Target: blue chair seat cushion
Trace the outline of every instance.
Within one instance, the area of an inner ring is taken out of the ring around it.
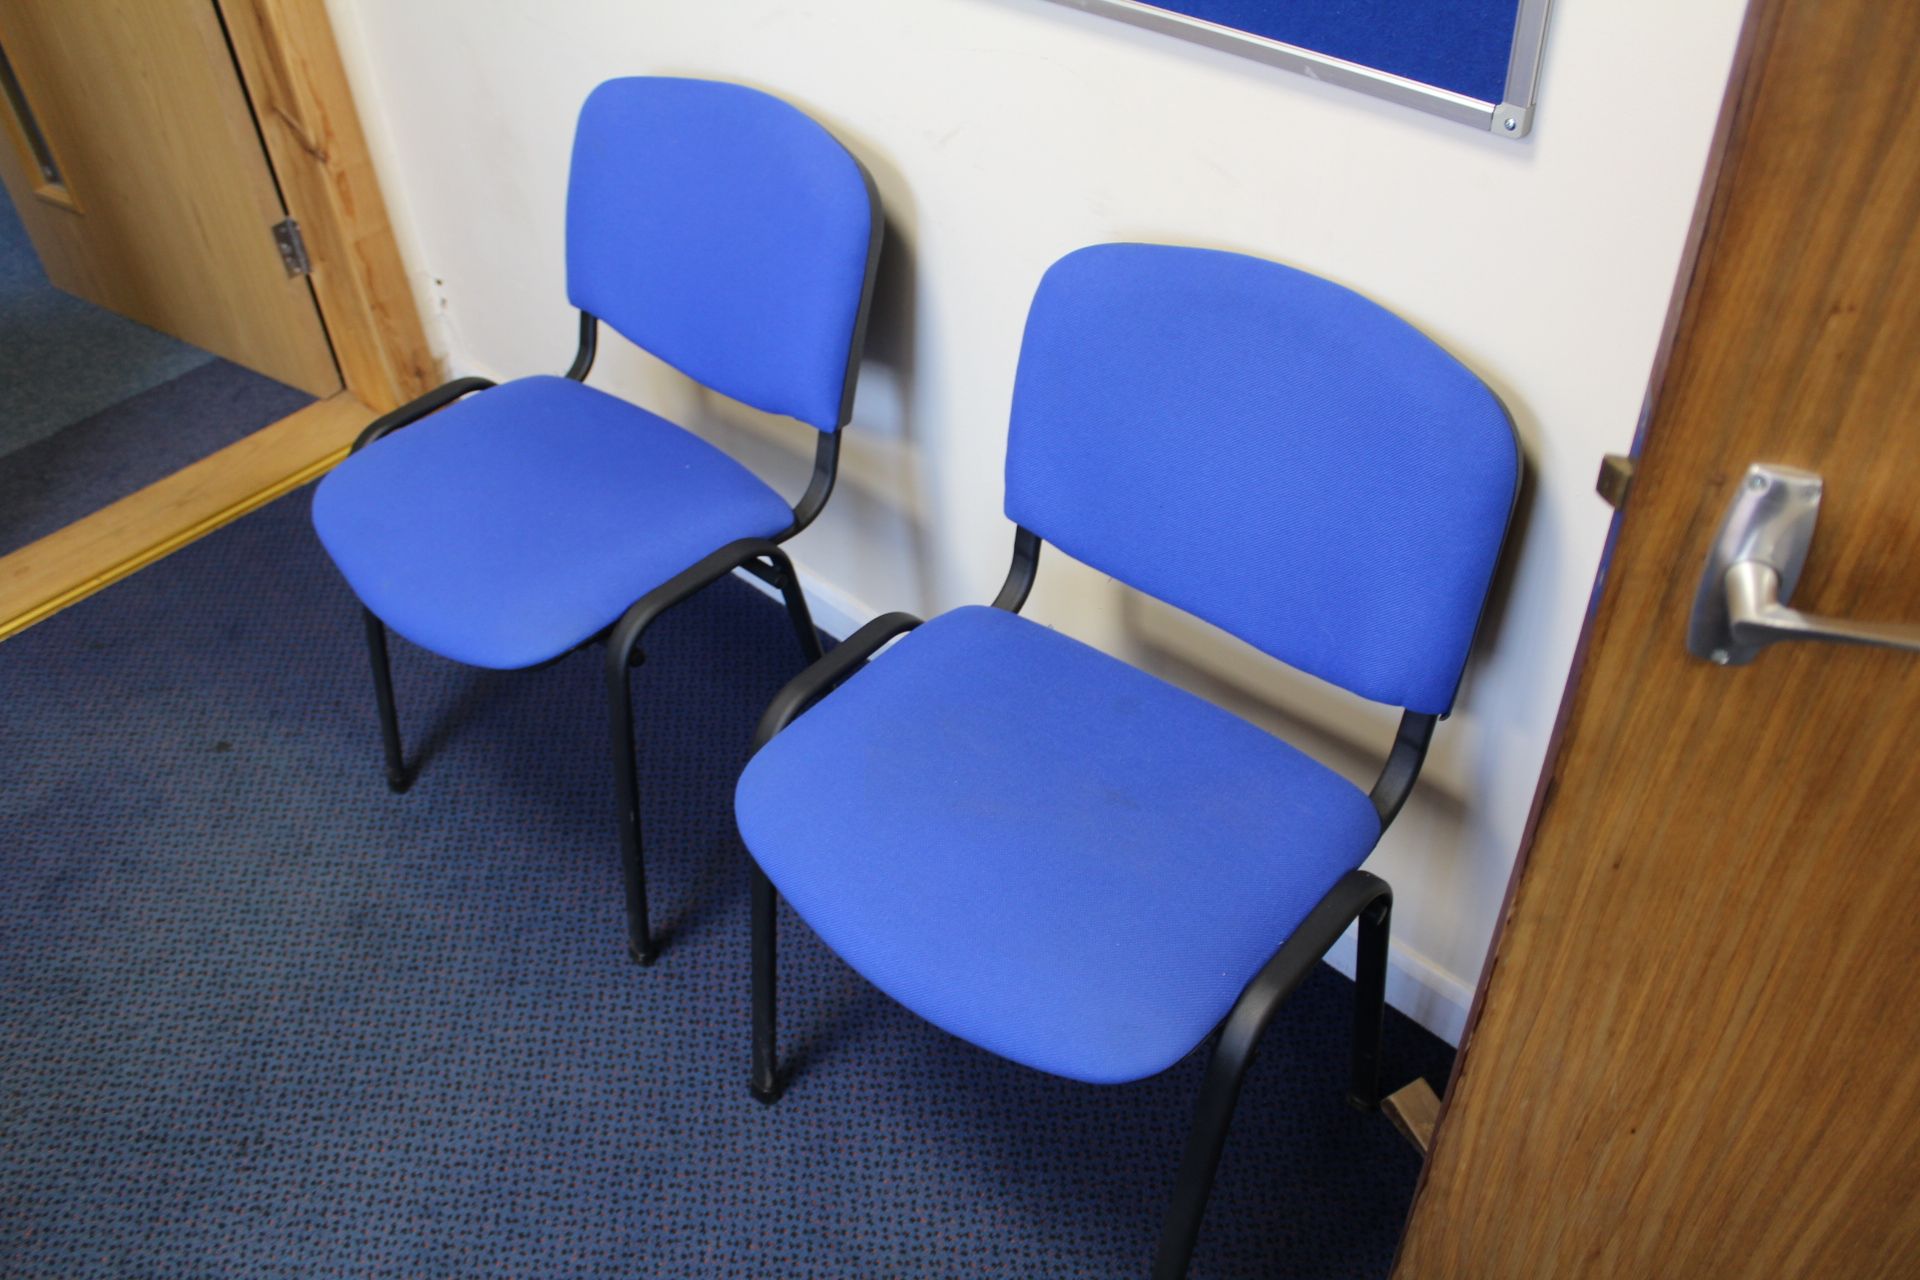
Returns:
[[[628,402],[563,378],[534,376],[477,393],[354,454],[322,481],[315,494],[312,517],[322,543],[361,600],[400,635],[443,656],[477,666],[504,669],[529,667],[560,655],[603,630],[642,596],[732,540],[778,534],[792,522],[791,506],[751,472],[697,436]]]
[[[967,607],[935,618],[902,639],[767,744],[750,762],[737,789],[737,817],[746,846],[788,902],[828,945],[877,987],[940,1027],[990,1051],[1056,1075],[1103,1084],[1138,1079],[1168,1068],[1209,1034],[1255,974],[1334,884],[1368,855],[1381,831],[1372,803],[1355,785],[1251,724],[1114,658],[1003,610]]]

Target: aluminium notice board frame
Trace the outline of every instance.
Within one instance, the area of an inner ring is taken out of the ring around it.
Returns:
[[[1526,138],[1531,128],[1550,0],[1518,0],[1501,102],[1491,102],[1384,70],[1137,0],[1055,0],[1087,12],[1110,17],[1227,52],[1234,53],[1512,139]]]

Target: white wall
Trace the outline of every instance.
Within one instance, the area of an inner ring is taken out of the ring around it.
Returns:
[[[1532,474],[1490,629],[1418,794],[1370,863],[1397,887],[1393,1001],[1455,1039],[1488,944],[1547,742],[1611,514],[1592,493],[1600,454],[1631,442],[1693,210],[1744,7],[1743,0],[1559,0],[1553,12],[1535,134],[1518,144],[1041,0],[488,0],[329,0],[393,212],[453,371],[509,376],[564,368],[575,333],[562,282],[562,201],[572,117],[592,84],[617,74],[670,73],[738,80],[777,92],[826,122],[873,170],[889,214],[890,237],[840,494],[794,548],[826,626],[845,627],[885,609],[935,610],[988,598],[1005,568],[1011,532],[1000,511],[1005,419],[1024,308],[1043,267],[1074,246],[1109,239],[1174,240],[1250,251],[1330,276],[1398,310],[1478,370],[1513,410]],[[1287,733],[1362,781],[1388,744],[1393,719],[1137,599],[1055,553],[1045,558],[1032,616],[1134,659]],[[809,433],[719,402],[629,349],[608,352],[593,379],[709,434],[794,494],[805,476]]]

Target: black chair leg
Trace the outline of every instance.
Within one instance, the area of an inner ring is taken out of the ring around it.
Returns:
[[[606,672],[616,797],[630,957],[637,963],[650,966],[658,955],[649,927],[643,855],[630,675],[638,633],[623,635],[624,625],[610,638],[606,652]]]
[[[1166,1217],[1152,1275],[1155,1280],[1180,1280],[1184,1276],[1197,1238],[1245,1072],[1253,1060],[1263,1025],[1248,1025],[1250,1020],[1230,1018],[1210,1057],[1180,1173]]]
[[[363,608],[363,618],[383,739],[387,782],[392,792],[401,793],[407,790],[411,780],[406,771],[393,693],[386,630],[383,622],[370,610]]]
[[[606,677],[630,955],[638,964],[651,965],[659,952],[649,928],[630,670],[641,659],[640,638],[660,612],[735,568],[743,566],[778,587],[809,662],[818,659],[823,652],[790,561],[778,549],[759,540],[745,540],[723,548],[682,575],[636,601],[608,631],[606,645]]]
[[[1348,1100],[1357,1109],[1369,1112],[1378,1110],[1380,1104],[1379,1087],[1380,1054],[1383,1026],[1391,908],[1391,897],[1381,897],[1370,904],[1359,916],[1355,978],[1355,1021],[1351,1084]]]
[[[751,1091],[756,1100],[768,1106],[778,1101],[785,1087],[778,1070],[777,1039],[777,934],[778,894],[761,868],[749,858],[752,896],[752,1009],[753,1026]],[[785,607],[808,664],[822,659],[823,650],[804,595],[790,560],[775,552],[767,557],[773,566],[772,582],[782,593]]]
[[[752,1013],[753,1023],[751,1092],[758,1101],[769,1105],[779,1100],[784,1085],[779,1076],[777,1059],[776,954],[778,897],[774,886],[757,864],[749,862],[752,888]]]
[[[1363,1064],[1368,1096],[1375,1092],[1390,898],[1388,884],[1366,871],[1349,872],[1315,908],[1242,993],[1222,1027],[1208,1063],[1185,1156],[1166,1217],[1152,1275],[1155,1280],[1180,1280],[1186,1274],[1245,1073],[1256,1055],[1259,1041],[1279,1007],[1355,918],[1361,919],[1357,1005],[1372,1010],[1371,1023],[1364,1015],[1356,1041],[1354,1093],[1360,1093]]]
[[[817,630],[812,620],[806,600],[790,561],[782,555],[773,558],[775,570],[775,583],[781,591],[790,620],[796,632],[807,663],[818,661],[823,655]]]

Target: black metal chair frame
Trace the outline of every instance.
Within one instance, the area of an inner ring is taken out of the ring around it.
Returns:
[[[604,643],[629,952],[633,961],[650,966],[659,949],[649,923],[630,674],[645,658],[640,644],[649,626],[667,610],[739,568],[780,591],[806,661],[819,660],[823,651],[793,565],[780,545],[812,524],[830,498],[837,475],[842,432],[849,423],[884,234],[884,217],[874,180],[855,158],[868,195],[871,229],[862,290],[850,342],[837,430],[818,431],[811,475],[805,491],[793,506],[793,522],[772,537],[740,539],[724,545],[632,603],[618,620],[566,653],[530,669],[540,669],[592,645]],[[413,780],[405,764],[394,699],[385,625],[371,610],[362,608],[384,746],[388,787],[403,793]],[[497,385],[487,378],[470,377],[454,380],[379,418],[363,431],[351,448],[354,453],[468,395]],[[599,319],[581,310],[577,354],[564,376],[584,384],[595,360]]]
[[[1164,1222],[1153,1274],[1156,1280],[1176,1280],[1186,1273],[1244,1076],[1256,1054],[1260,1039],[1278,1009],[1352,922],[1359,921],[1355,984],[1355,1025],[1348,1102],[1364,1112],[1379,1108],[1378,1080],[1392,897],[1388,883],[1367,871],[1347,872],[1247,985],[1219,1028],[1203,1082],[1186,1151]],[[777,1102],[786,1085],[777,1061],[777,890],[752,858],[752,1094],[764,1104]],[[866,664],[888,642],[920,625],[921,619],[906,613],[890,613],[869,622],[783,688],[764,714],[754,737],[755,751]],[[1384,833],[1403,806],[1419,775],[1438,716],[1404,710],[1393,745],[1370,794]],[[1018,614],[1035,581],[1043,541],[1037,534],[1018,526],[1011,568],[992,606]]]

